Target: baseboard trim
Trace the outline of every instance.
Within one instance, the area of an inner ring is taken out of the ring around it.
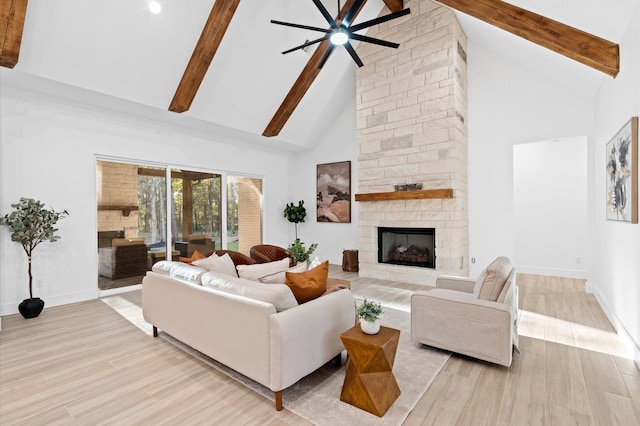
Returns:
[[[567,278],[584,279],[588,279],[588,271],[584,270],[578,270],[555,268],[548,268],[531,266],[521,265],[515,265],[517,272],[520,273],[540,275],[560,277]]]
[[[623,343],[628,350],[633,353],[633,361],[640,370],[640,343],[635,341],[631,335],[629,334],[624,326],[607,303],[605,298],[596,286],[588,285],[590,292],[594,294],[594,296],[623,342]]]
[[[142,289],[142,284],[137,284],[133,285],[127,286],[111,289],[105,290],[99,290],[98,295],[99,298],[120,294]]]
[[[93,300],[98,298],[98,289],[96,288],[95,290],[61,295],[43,295],[39,296],[45,301],[45,310],[49,307],[58,306],[81,302],[89,300]],[[19,313],[18,306],[22,300],[4,303],[0,307],[0,315],[5,316]]]

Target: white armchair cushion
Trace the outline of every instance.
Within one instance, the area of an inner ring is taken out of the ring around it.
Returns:
[[[506,257],[498,257],[481,273],[476,282],[474,289],[474,294],[478,299],[494,301],[497,301],[510,274],[512,269],[511,261]]]

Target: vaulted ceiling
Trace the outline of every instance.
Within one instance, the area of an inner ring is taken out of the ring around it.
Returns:
[[[3,0],[0,9],[0,65],[14,69],[1,71],[3,80],[26,78],[52,84],[66,85],[124,100],[131,107],[155,111],[162,117],[180,110],[180,117],[175,120],[227,128],[252,140],[297,149],[317,144],[317,135],[333,121],[355,94],[355,65],[344,49],[337,49],[319,73],[315,65],[324,46],[313,45],[307,52],[301,50],[285,55],[279,52],[319,37],[317,32],[270,24],[272,19],[326,28],[328,23],[311,0],[162,0],[162,13],[155,15],[149,12],[147,0],[111,0],[107,2],[88,2],[84,0]],[[441,0],[454,9],[471,43],[485,46],[588,95],[594,94],[601,82],[617,73],[617,48],[638,0],[564,0],[516,0],[506,3],[496,0]],[[402,0],[367,0],[355,23],[374,18],[380,14],[403,8]],[[338,16],[338,0],[321,0],[332,16]],[[26,9],[21,43],[14,27]],[[404,0],[404,7],[417,7],[417,0]],[[342,7],[347,9],[354,0],[344,0]],[[199,40],[204,28],[206,36]]]

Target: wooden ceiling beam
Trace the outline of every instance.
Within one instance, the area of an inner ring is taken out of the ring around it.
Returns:
[[[586,65],[613,77],[619,73],[619,45],[575,28],[499,0],[435,0],[439,3],[476,18]]]
[[[26,13],[28,0],[2,0],[0,3],[0,66],[13,68],[18,62]]]
[[[403,9],[404,9],[404,1],[402,0],[384,0],[384,2],[388,9],[393,13],[393,12],[397,12]]]
[[[264,131],[262,135],[266,137],[272,137],[278,135],[320,72],[318,66],[329,46],[330,41],[326,40],[319,44],[294,84]],[[339,15],[344,16],[351,7],[355,0],[347,0],[344,4]],[[354,20],[362,8],[354,14]],[[366,4],[366,0],[362,5]]]
[[[216,0],[180,82],[168,110],[175,112],[180,113],[187,111],[190,107],[222,40],[239,4],[240,0]]]

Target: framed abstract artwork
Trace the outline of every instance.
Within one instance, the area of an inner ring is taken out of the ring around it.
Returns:
[[[351,223],[351,161],[338,162],[317,165],[317,187],[316,191],[317,199],[317,222]]]
[[[606,216],[608,220],[638,223],[638,117],[632,117],[613,138],[606,146]]]

